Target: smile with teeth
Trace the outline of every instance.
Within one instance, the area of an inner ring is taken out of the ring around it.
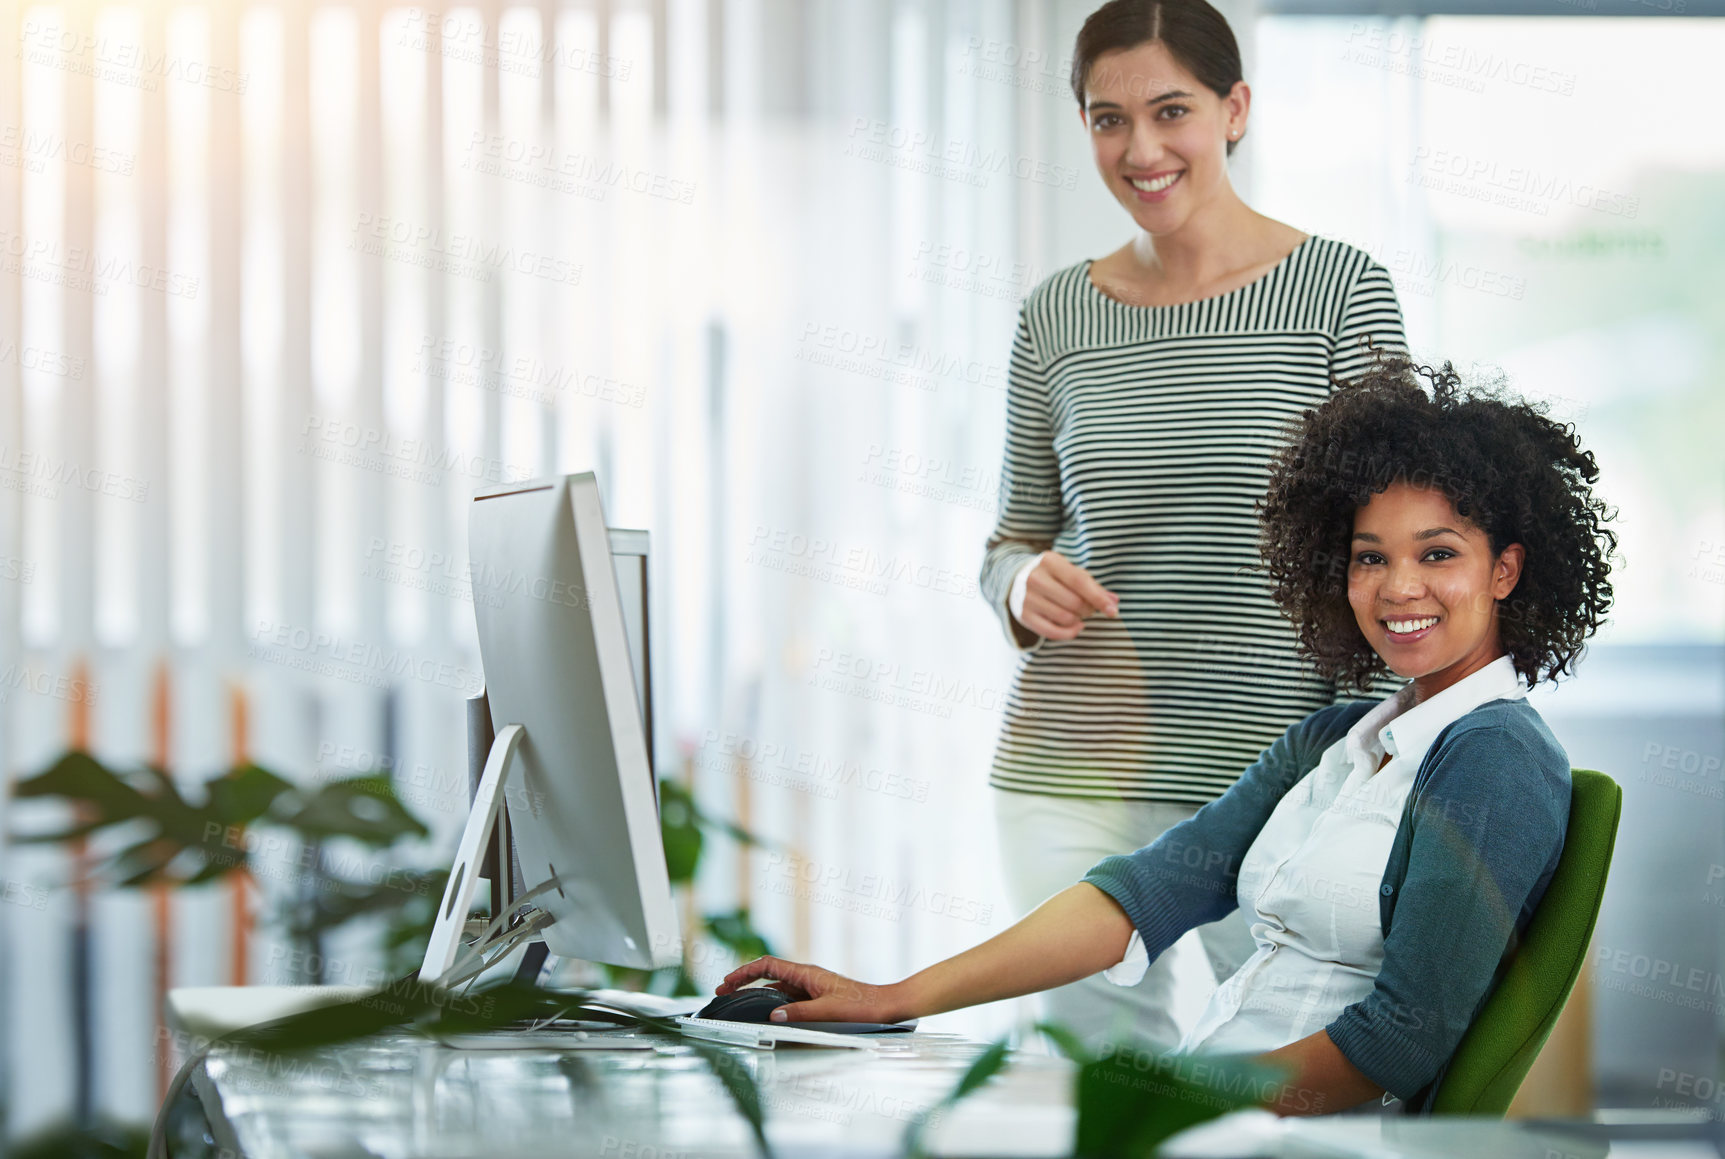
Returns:
[[[1173,184],[1181,174],[1180,170],[1154,179],[1129,179],[1130,183],[1138,190],[1151,193],[1163,191]]]
[[[1384,621],[1389,631],[1394,634],[1411,634],[1433,626],[1439,621],[1437,616]]]

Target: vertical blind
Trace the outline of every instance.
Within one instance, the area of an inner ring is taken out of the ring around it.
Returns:
[[[705,863],[696,908],[749,906],[780,952],[844,964],[866,978],[896,977],[1005,927],[984,778],[1011,662],[974,579],[996,500],[1008,346],[1018,301],[1046,272],[1093,180],[1078,167],[1055,31],[1083,16],[1072,3],[604,0],[428,9],[365,3],[91,3],[6,5],[0,83],[0,725],[9,776],[35,773],[71,743],[82,711],[93,751],[120,764],[162,757],[187,791],[241,756],[301,781],[386,766],[434,836],[412,855],[426,866],[450,856],[465,810],[461,700],[481,686],[464,541],[467,501],[480,487],[541,474],[596,470],[612,524],[651,530],[659,775],[689,780],[708,811],[742,821],[767,843],[752,852],[721,842]],[[162,1058],[150,964],[162,952],[173,985],[302,981],[271,917],[293,876],[283,871],[161,898],[111,889],[90,895],[95,1110],[134,1120],[153,1113]],[[63,849],[12,848],[7,858],[5,1022],[16,1130],[65,1113],[74,1098],[73,861]],[[327,947],[326,980],[348,982],[372,963],[376,929],[354,927]],[[694,945],[695,976],[709,982],[728,966],[722,952]],[[992,1034],[1005,1010],[954,1015],[953,1029]],[[49,808],[9,804],[9,828]]]

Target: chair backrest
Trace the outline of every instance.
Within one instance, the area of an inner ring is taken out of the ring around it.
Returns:
[[[1430,1113],[1502,1116],[1547,1039],[1581,971],[1594,928],[1610,866],[1621,809],[1622,789],[1609,777],[1596,771],[1572,769],[1572,800],[1564,847],[1548,888],[1530,920],[1525,937],[1501,979],[1456,1048],[1430,1103]]]

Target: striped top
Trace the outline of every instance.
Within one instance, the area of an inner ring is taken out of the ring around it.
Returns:
[[[1089,261],[1059,271],[1036,286],[1022,306],[1010,362],[1006,442],[998,523],[987,544],[980,585],[1020,653],[989,783],[1000,788],[1068,796],[1109,797],[1200,805],[1218,797],[1288,725],[1336,699],[1333,686],[1314,676],[1296,654],[1294,631],[1275,606],[1258,565],[1256,502],[1267,490],[1269,460],[1292,421],[1327,397],[1333,380],[1358,374],[1374,361],[1365,339],[1393,352],[1407,353],[1400,312],[1389,274],[1365,253],[1338,241],[1311,236],[1258,281],[1216,297],[1171,306],[1134,307],[1109,298],[1089,280]],[[1091,617],[1072,641],[1044,640],[1014,623],[1006,606],[1013,576],[1032,557],[1049,547],[1090,572],[1120,599],[1120,618]]]

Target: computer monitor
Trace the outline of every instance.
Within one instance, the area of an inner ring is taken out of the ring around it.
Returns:
[[[645,618],[626,615],[625,604],[645,609],[645,532],[611,532],[606,525],[596,479],[587,473],[518,483],[481,492],[472,501],[469,538],[472,577],[478,635],[491,718],[496,735],[452,869],[420,978],[443,981],[456,961],[484,850],[502,810],[524,890],[544,888],[532,901],[548,921],[537,933],[560,956],[644,969],[676,965],[682,950],[665,863],[648,747]]]

